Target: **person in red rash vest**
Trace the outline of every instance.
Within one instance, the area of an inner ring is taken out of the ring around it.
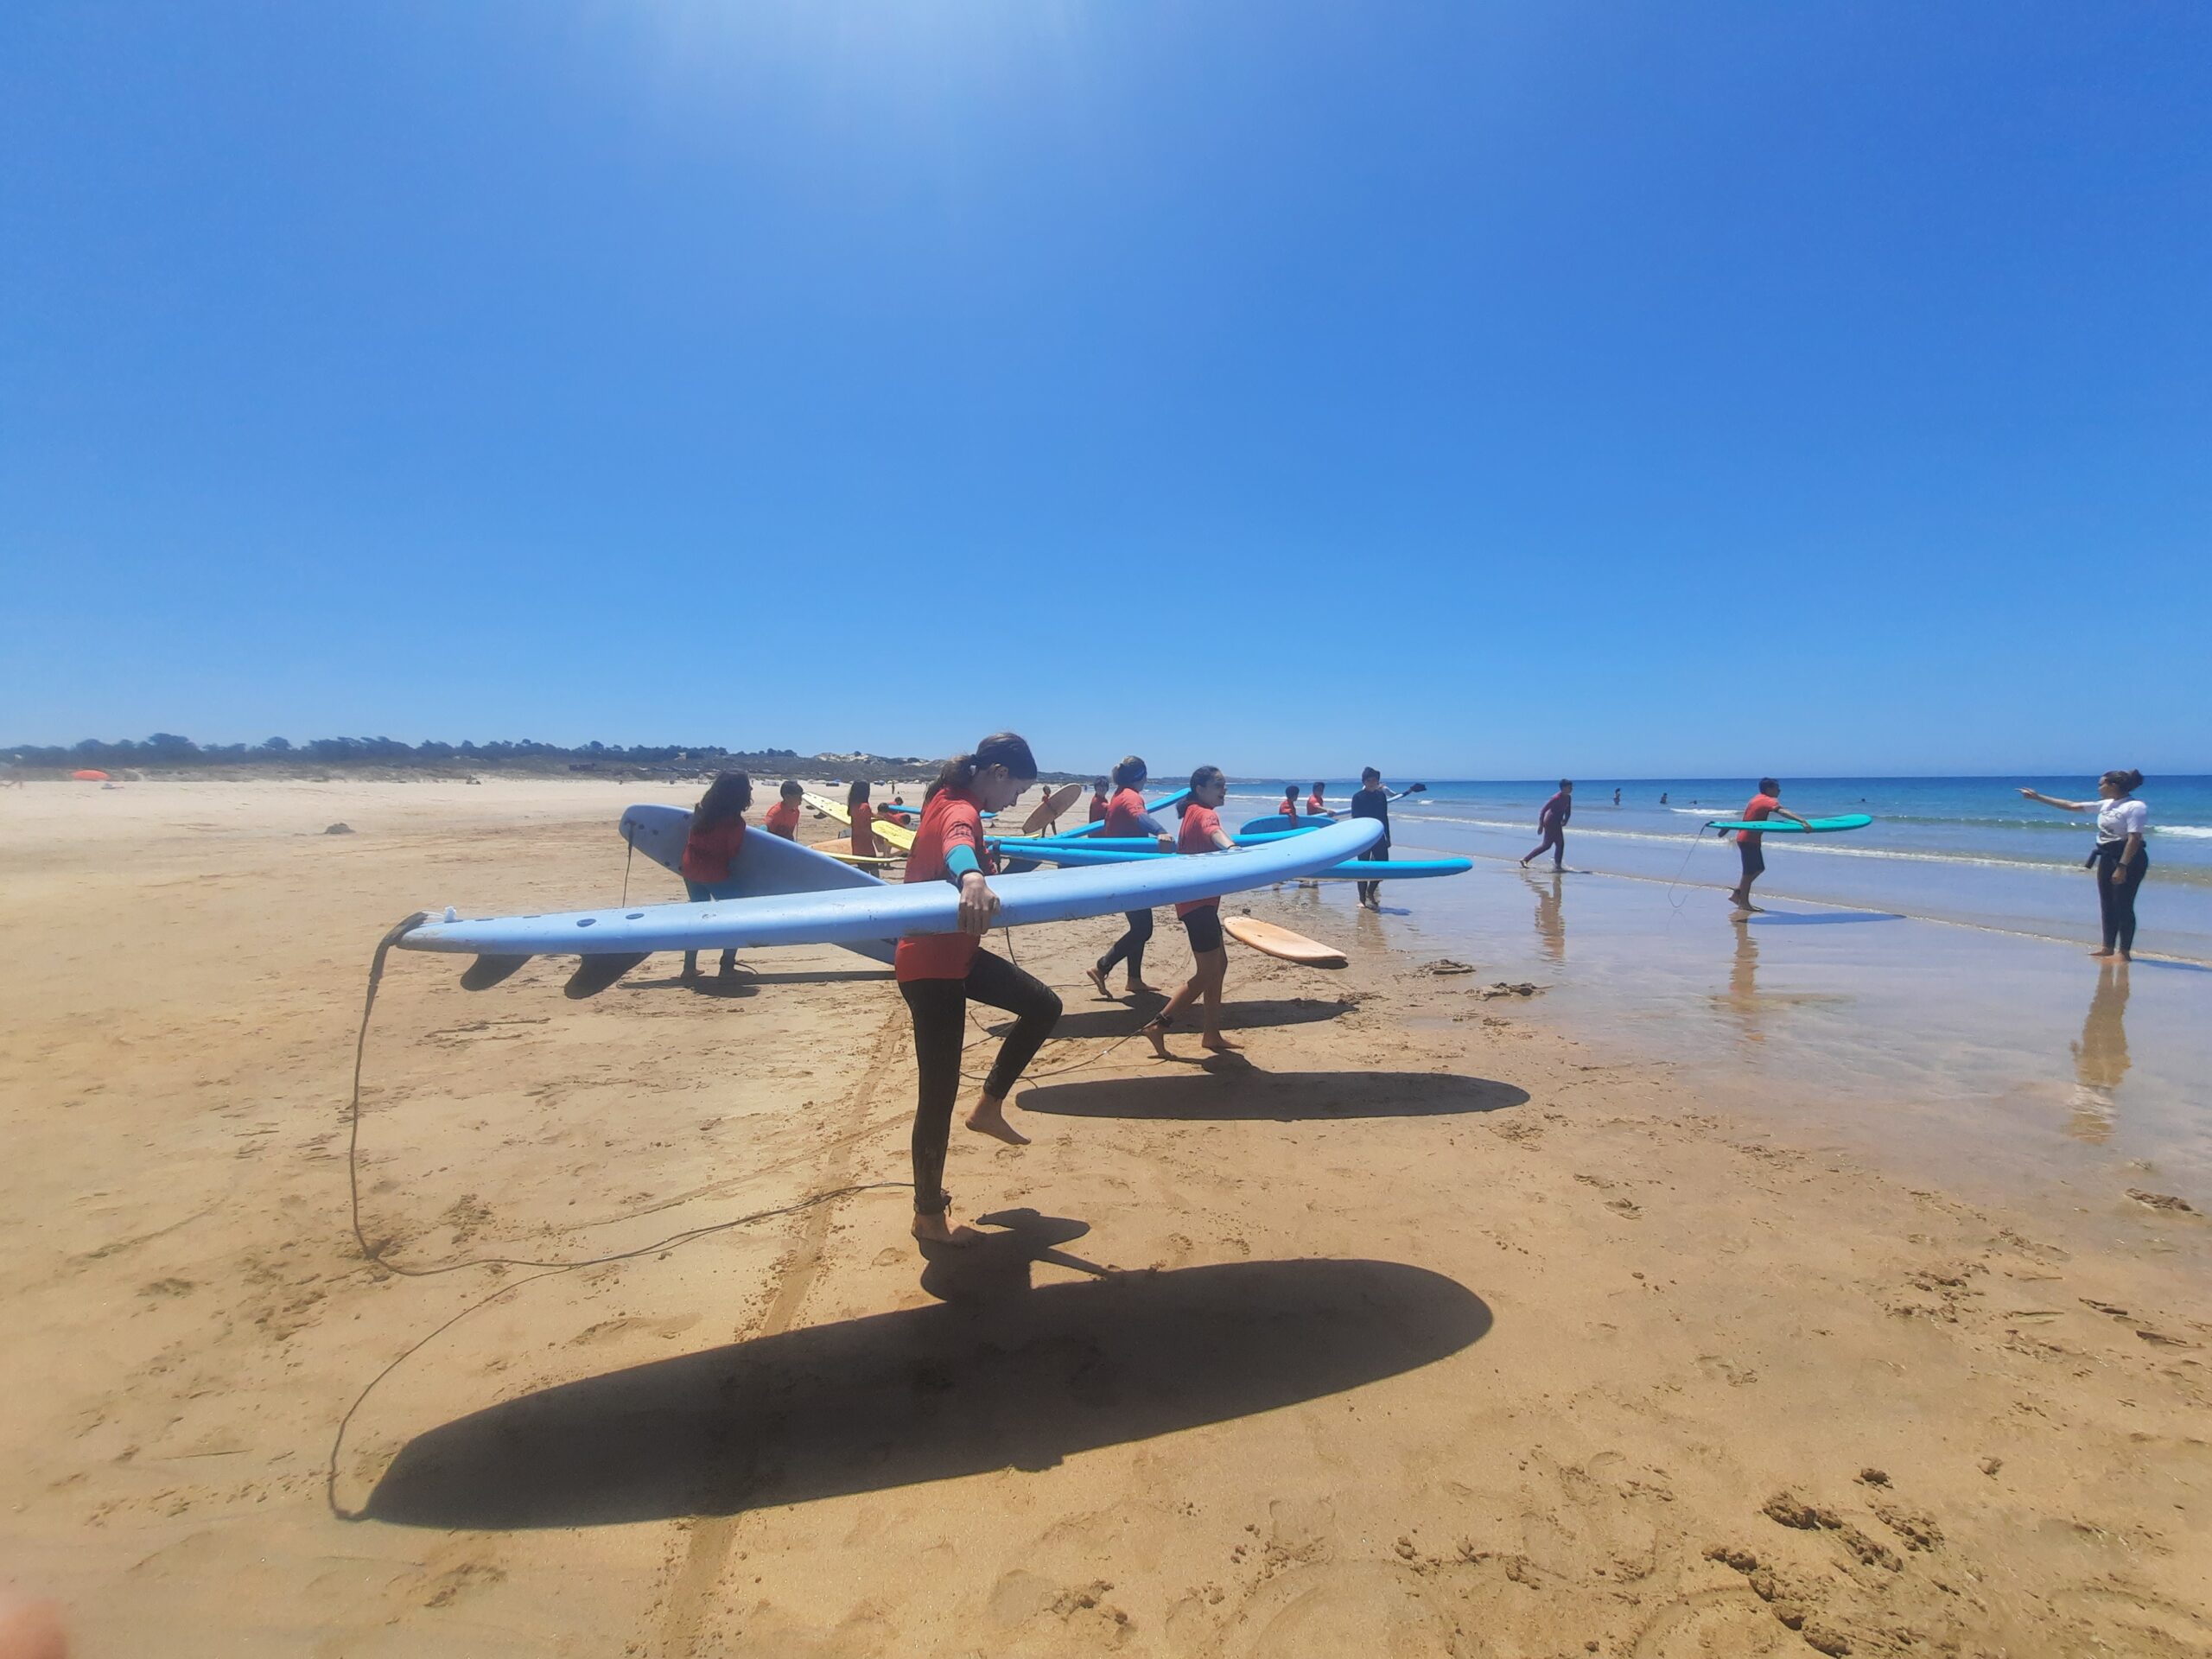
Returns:
[[[1000,733],[948,762],[927,795],[906,865],[906,882],[949,880],[959,889],[959,932],[899,938],[893,969],[912,1020],[918,1073],[918,1103],[911,1143],[914,1193],[913,1237],[925,1244],[968,1244],[980,1236],[971,1227],[952,1225],[943,1180],[971,999],[1007,1011],[1016,1017],[965,1121],[966,1128],[1016,1147],[1028,1141],[1004,1119],[1005,1098],[1056,1024],[1063,1006],[1058,994],[1013,963],[979,947],[1001,906],[988,880],[994,867],[982,830],[981,814],[1007,809],[1037,777],[1038,767],[1027,741],[1014,733]]]
[[[1186,931],[1194,957],[1194,973],[1160,1013],[1141,1028],[1160,1058],[1173,1058],[1165,1041],[1175,1019],[1194,1001],[1204,1000],[1201,1046],[1218,1052],[1242,1046],[1227,1039],[1219,1029],[1220,1003],[1227,963],[1218,898],[1178,903],[1175,910]],[[1217,766],[1202,766],[1192,774],[1190,799],[1183,804],[1176,851],[1195,855],[1234,849],[1235,842],[1222,829],[1217,812],[1226,795],[1225,776]]]
[[[732,881],[732,863],[741,847],[747,827],[743,815],[752,800],[748,774],[739,771],[720,772],[695,808],[680,865],[689,900],[695,903],[739,896]],[[696,951],[685,951],[682,978],[691,982],[697,979]],[[720,972],[726,979],[735,972],[734,951],[728,949],[721,953]]]

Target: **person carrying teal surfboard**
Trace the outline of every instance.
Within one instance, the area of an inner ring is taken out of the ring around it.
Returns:
[[[1735,831],[1741,865],[1741,876],[1738,887],[1728,895],[1738,911],[1755,912],[1759,908],[1751,903],[1751,885],[1764,871],[1763,832],[1744,828]],[[1781,785],[1776,778],[1762,778],[1756,793],[1740,815],[1743,822],[1754,824],[1778,816],[1810,830],[1810,822],[1781,806],[1778,799]]]

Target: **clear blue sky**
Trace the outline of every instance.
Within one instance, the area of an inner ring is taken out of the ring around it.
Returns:
[[[1144,751],[1160,772],[1209,760],[1241,772],[1530,776],[2212,768],[2212,6],[2177,3],[1728,4],[958,3],[133,3],[17,0],[0,29],[0,740],[353,734],[702,742],[937,753],[1012,723],[1057,767]]]

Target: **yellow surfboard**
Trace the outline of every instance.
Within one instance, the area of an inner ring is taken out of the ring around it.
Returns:
[[[912,849],[915,836],[911,829],[877,818],[873,826],[874,835],[887,844],[903,852]],[[802,797],[804,803],[817,813],[849,828],[851,821],[849,811],[843,804],[809,792]]]
[[[1244,916],[1231,916],[1222,918],[1223,931],[1250,948],[1286,961],[1315,966],[1343,967],[1346,963],[1344,953],[1274,924]]]
[[[880,868],[903,861],[899,855],[859,855],[853,851],[849,838],[842,837],[818,842],[804,843],[810,849],[851,865],[869,868]]]

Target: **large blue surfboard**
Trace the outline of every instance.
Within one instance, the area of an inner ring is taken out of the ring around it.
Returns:
[[[1154,842],[1140,850],[1122,846],[1058,845],[1034,841],[1000,845],[1007,856],[1047,862],[1065,868],[1097,868],[1118,861],[1161,863],[1198,855],[1160,851]],[[1345,861],[1310,872],[1301,879],[1358,881],[1440,877],[1469,873],[1472,861],[1460,856],[1424,860],[1386,860]],[[1375,820],[1363,819],[1304,832],[1258,838],[1254,850],[1275,850],[1300,848],[1337,830],[1364,825],[1373,828],[1369,844],[1380,840],[1380,823]]]
[[[757,898],[886,885],[876,875],[753,826],[749,827],[731,861],[731,884],[741,897]],[[692,814],[690,810],[661,804],[637,804],[626,808],[617,826],[625,841],[636,851],[679,875]],[[847,944],[848,947],[877,961],[891,961],[893,944],[888,938]]]
[[[864,887],[680,904],[473,919],[453,916],[419,925],[398,941],[403,949],[512,958],[538,955],[643,955],[658,951],[875,942],[893,938],[958,931],[958,893],[950,883],[928,881],[892,886],[871,880]],[[993,877],[1002,925],[1033,925],[1212,898],[1312,875],[1356,857],[1379,840],[1380,825],[1363,820],[1262,846],[1203,855],[1130,859],[1115,855],[1096,866]]]

